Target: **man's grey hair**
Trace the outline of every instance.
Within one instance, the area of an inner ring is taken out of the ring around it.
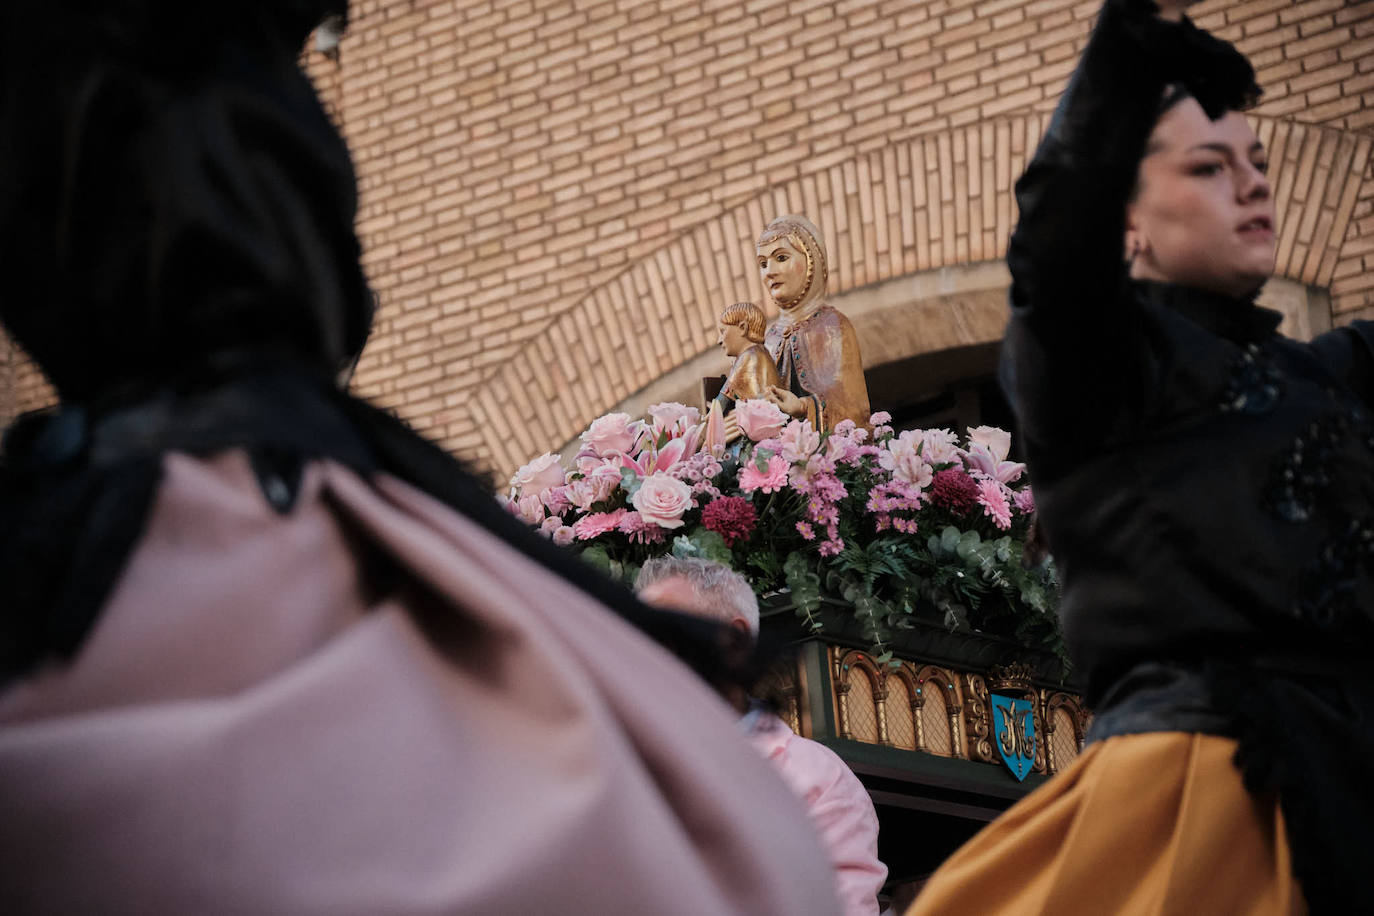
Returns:
[[[724,621],[728,621],[738,616],[747,621],[751,634],[758,635],[760,615],[757,598],[748,581],[741,575],[725,565],[707,559],[666,556],[649,559],[641,569],[636,580],[636,590],[641,590],[654,583],[676,578],[684,579],[703,600],[703,610]]]

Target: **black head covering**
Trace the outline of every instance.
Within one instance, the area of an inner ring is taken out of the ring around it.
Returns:
[[[315,23],[346,6],[345,0],[247,0],[226,7],[173,0],[5,0],[0,17],[0,249],[6,253],[7,284],[0,292],[0,319],[46,372],[66,401],[86,401],[127,383],[155,381],[240,349],[274,349],[331,373],[348,364],[365,339],[372,309],[353,228],[356,199],[349,155],[296,63],[299,50]]]
[[[322,110],[296,59],[311,28],[331,14],[346,14],[346,0],[249,0],[213,7],[181,0],[0,0],[0,250],[6,254],[7,284],[0,291],[0,319],[54,381],[64,403],[60,411],[23,418],[6,436],[0,471],[0,683],[78,650],[139,538],[159,481],[162,455],[170,449],[204,455],[232,447],[246,450],[272,507],[290,513],[304,462],[324,455],[365,475],[383,470],[428,492],[596,597],[719,685],[747,682],[757,671],[722,627],[678,614],[646,610],[623,588],[512,519],[480,479],[392,416],[338,390],[333,377],[353,362],[366,337],[372,309],[354,229],[355,181],[346,147]]]

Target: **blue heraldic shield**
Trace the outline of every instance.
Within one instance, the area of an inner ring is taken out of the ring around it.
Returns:
[[[1030,700],[1013,698],[991,693],[990,698],[993,711],[995,738],[994,742],[1003,760],[1019,782],[1032,771],[1035,759],[1035,732],[1033,711]]]

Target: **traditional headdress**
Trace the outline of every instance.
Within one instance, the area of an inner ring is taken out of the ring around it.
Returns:
[[[218,16],[180,0],[117,0],[96,4],[57,0],[6,0],[0,7],[0,238],[6,261],[6,285],[0,293],[0,320],[42,367],[66,401],[86,402],[117,389],[160,382],[239,351],[274,351],[331,375],[350,363],[365,339],[373,308],[354,233],[355,181],[349,154],[295,60],[306,37],[321,18],[344,11],[346,0],[246,0]]]
[[[804,253],[807,259],[807,273],[806,284],[796,302],[789,304],[790,309],[826,295],[828,275],[828,264],[822,236],[819,229],[806,218],[799,215],[782,215],[771,221],[758,238],[757,245],[761,246],[784,238],[798,250]]]

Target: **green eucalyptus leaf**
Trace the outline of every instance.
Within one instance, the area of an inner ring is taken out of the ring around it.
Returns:
[[[612,562],[605,546],[600,544],[595,544],[581,551],[580,557],[606,574],[611,576],[612,570]]]
[[[962,533],[959,537],[954,551],[962,558],[967,559],[971,556],[976,554],[981,545],[981,539],[977,531],[970,530]]]
[[[626,467],[621,467],[620,472],[621,480],[620,487],[626,494],[627,500],[631,500],[637,493],[642,483],[641,479],[633,469]]]
[[[783,572],[798,616],[804,618],[813,632],[821,629],[820,623],[814,616],[821,606],[820,578],[814,570],[809,557],[800,551],[795,551],[789,554],[783,565]]]

